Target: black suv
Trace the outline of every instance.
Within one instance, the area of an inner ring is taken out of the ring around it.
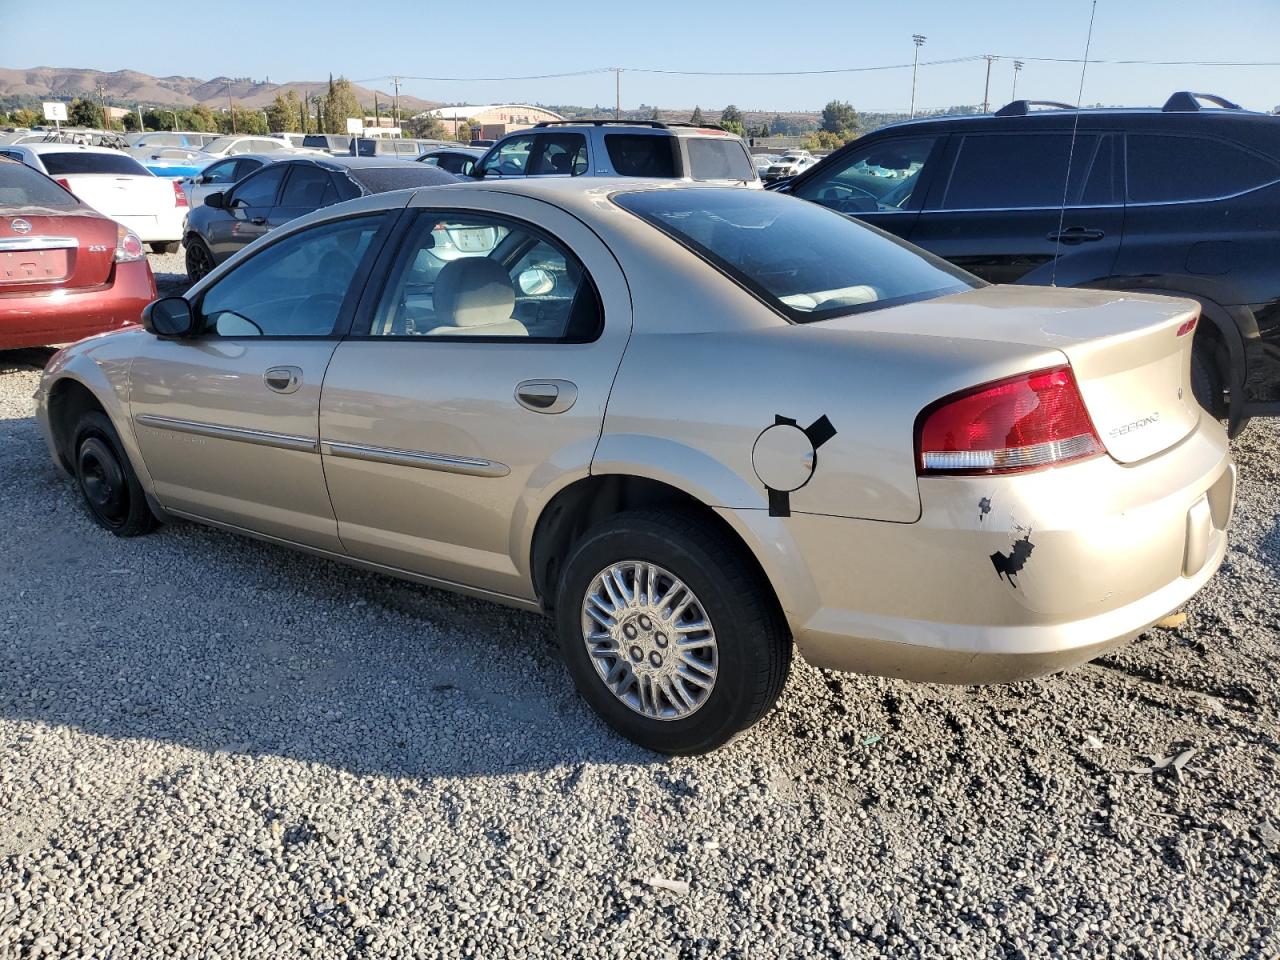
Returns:
[[[1046,284],[1161,293],[1193,298],[1202,304],[1202,321],[1197,329],[1192,370],[1197,397],[1215,416],[1228,417],[1233,436],[1254,415],[1280,415],[1280,117],[1250,112],[1216,96],[1179,92],[1160,109],[1077,109],[1065,104],[1015,100],[992,115],[930,118],[886,126],[850,143],[805,172],[773,187],[852,215],[912,242],[992,282]]]

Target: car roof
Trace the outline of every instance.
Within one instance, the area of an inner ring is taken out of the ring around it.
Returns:
[[[280,159],[309,162],[335,169],[401,168],[413,163],[415,158],[403,158],[392,155],[374,156],[329,156],[321,154],[310,156],[294,154]]]
[[[24,149],[36,154],[53,153],[62,153],[70,151],[89,153],[120,155],[129,156],[121,151],[113,148],[91,146],[79,144],[55,142],[43,143],[19,144],[12,145],[16,148]]]

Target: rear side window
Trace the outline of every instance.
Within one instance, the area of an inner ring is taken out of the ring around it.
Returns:
[[[39,158],[48,173],[53,176],[84,174],[103,174],[148,176],[152,175],[140,164],[127,154],[79,152],[68,152],[64,153],[41,153]]]
[[[617,175],[653,178],[672,178],[680,176],[678,163],[676,138],[668,136],[625,134],[605,134],[605,145],[612,166]]]
[[[1249,190],[1280,178],[1280,164],[1227,142],[1202,137],[1148,134],[1130,134],[1127,138],[1127,174],[1129,200],[1136,202],[1158,202],[1200,200],[1227,196]]]
[[[1097,152],[1098,134],[1082,133],[1077,136],[1073,153],[1070,133],[1012,135],[992,134],[968,135],[963,138],[951,174],[943,202],[945,209],[991,209],[1057,207],[1063,203],[1069,157],[1071,161],[1072,184],[1066,192],[1068,204],[1077,202],[1087,165],[1078,161]]]
[[[542,134],[537,138],[531,154],[527,175],[549,175],[576,176],[587,172],[588,168],[586,138],[580,134],[566,133]]]
[[[36,170],[18,163],[0,161],[0,208],[42,207],[60,209],[74,209],[80,205],[76,198]]]
[[[689,176],[695,180],[725,179],[730,180],[753,180],[756,176],[755,169],[746,152],[737,140],[695,137],[684,140],[689,162]]]
[[[928,254],[825,207],[770,192],[727,187],[643,191],[616,195],[614,201],[676,240],[790,319],[802,322],[867,311],[964,291],[981,284],[977,279]]]

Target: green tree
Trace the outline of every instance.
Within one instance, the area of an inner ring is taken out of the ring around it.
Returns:
[[[741,132],[744,126],[744,119],[740,110],[734,104],[729,104],[722,112],[720,119],[720,124],[728,129],[728,125],[734,125],[738,128],[737,132]]]
[[[251,135],[262,135],[268,132],[267,120],[262,111],[249,109],[233,104],[230,111],[219,115],[216,122],[218,131],[224,134]]]
[[[705,122],[700,106],[696,105],[692,114],[690,122],[694,125],[703,125]]]
[[[301,109],[301,103],[295,91],[290,90],[284,95],[277,93],[273,101],[265,110],[268,128],[272,132],[298,132],[300,127]]]
[[[103,113],[99,104],[93,100],[76,98],[72,101],[68,109],[68,123],[73,126],[95,128],[104,128]]]
[[[336,81],[331,78],[328,91],[324,99],[324,122],[322,130],[327,133],[345,133],[347,118],[363,118],[364,112],[357,100],[351,82],[340,75]]]
[[[463,121],[457,125],[456,130],[455,138],[458,142],[469,143],[473,136],[473,133],[479,133],[482,127],[474,122],[476,121],[468,119]]]
[[[661,121],[662,117],[658,107],[654,106],[651,111],[650,117],[649,119],[656,121]]]
[[[122,118],[124,129],[128,132],[141,130],[141,123],[136,112],[131,111]]]
[[[43,122],[43,115],[33,109],[19,108],[13,112],[12,117],[13,121],[16,126],[27,127],[33,127]]]
[[[446,139],[448,134],[446,129],[437,116],[429,112],[425,112],[416,116],[408,118],[402,121],[402,128],[409,136],[428,139]]]
[[[762,138],[771,137],[770,123],[766,120],[760,124],[757,135]]]
[[[859,128],[859,118],[853,107],[847,102],[832,100],[824,108],[822,112],[821,130],[834,134],[845,139],[852,139],[856,134]]]

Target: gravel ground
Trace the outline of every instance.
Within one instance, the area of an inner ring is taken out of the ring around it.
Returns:
[[[0,632],[0,957],[872,957],[1275,957],[1280,954],[1280,716],[1277,708],[1280,428],[1256,422],[1234,446],[1242,481],[1228,561],[1176,630],[1154,630],[1127,649],[1065,675],[994,688],[949,688],[819,672],[798,661],[777,711],[725,750],[704,759],[661,759],[612,736],[576,698],[542,619],[365,573],[193,525],[173,525],[142,539],[120,542],[93,525],[39,442],[29,399],[47,352],[0,355]],[[152,258],[159,270],[182,271],[173,256]],[[1151,773],[1154,759],[1182,758]]]

